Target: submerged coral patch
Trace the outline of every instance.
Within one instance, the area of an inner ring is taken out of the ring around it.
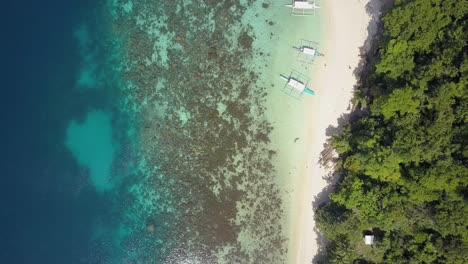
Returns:
[[[88,31],[88,26],[82,23],[74,33],[74,37],[77,43],[80,52],[81,58],[81,68],[77,80],[77,87],[85,89],[95,89],[100,87],[101,83],[99,73],[98,65],[96,56],[97,52],[96,48],[93,44],[93,41],[89,32]]]
[[[275,182],[275,171],[271,159],[275,152],[269,146],[271,127],[264,112],[266,89],[260,82],[260,68],[252,69],[255,54],[268,52],[256,47],[258,32],[243,20],[248,10],[253,8],[263,13],[257,17],[248,17],[250,22],[265,24],[265,19],[273,19],[260,2],[251,0],[239,1],[144,1],[133,1],[132,12],[115,18],[114,27],[118,34],[126,39],[125,49],[126,61],[122,77],[127,85],[122,90],[122,112],[134,112],[139,118],[140,130],[135,133],[142,145],[137,157],[145,161],[126,183],[125,223],[132,231],[124,240],[142,247],[131,247],[132,262],[142,263],[146,260],[138,256],[137,249],[144,255],[152,254],[151,263],[184,263],[189,260],[199,263],[285,263],[286,241],[283,229],[283,206],[279,188]],[[263,32],[261,36],[269,38],[271,32]],[[122,12],[121,8],[111,12],[118,14]],[[120,1],[120,7],[128,2]]]
[[[111,114],[100,111],[92,111],[87,114],[86,119],[82,122],[78,122],[74,120],[70,121],[67,130],[65,143],[78,163],[89,170],[91,182],[97,192],[109,191],[113,186],[111,178],[111,173],[112,163],[116,154],[117,148],[113,140],[113,135],[111,121]]]

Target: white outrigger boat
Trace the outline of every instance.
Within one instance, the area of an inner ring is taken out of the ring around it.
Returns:
[[[298,51],[298,60],[305,63],[313,63],[315,58],[316,57],[323,56],[325,55],[321,53],[314,47],[319,44],[318,43],[307,40],[302,39],[300,44],[299,47],[293,46],[294,49]]]
[[[280,78],[286,81],[285,87],[284,87],[283,91],[296,99],[300,99],[303,93],[310,95],[315,95],[314,91],[307,87],[308,79],[304,80],[304,76],[294,71],[293,71],[289,77],[284,76],[280,74]]]
[[[298,48],[294,48],[305,55],[315,57],[319,56],[323,56],[323,54],[318,52],[315,48],[307,47],[303,46]]]
[[[321,7],[317,5],[315,1],[301,0],[292,0],[292,4],[285,5],[286,7],[290,7],[292,10],[291,15],[296,16],[306,16],[315,15],[315,10],[320,8]]]

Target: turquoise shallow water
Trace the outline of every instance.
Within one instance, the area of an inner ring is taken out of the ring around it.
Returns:
[[[110,15],[111,34],[119,38],[117,49],[120,56],[114,65],[119,75],[119,96],[117,105],[119,112],[131,121],[124,134],[132,153],[126,173],[122,173],[113,191],[115,200],[120,206],[113,227],[102,225],[96,228],[96,242],[112,240],[109,261],[116,262],[120,260],[155,263],[284,263],[287,255],[287,242],[283,193],[282,187],[277,185],[275,165],[271,162],[276,154],[270,143],[270,134],[273,128],[267,117],[266,99],[275,85],[269,82],[273,61],[273,54],[276,50],[275,43],[283,42],[280,32],[287,31],[287,25],[279,23],[277,17],[287,15],[281,3],[269,1],[108,1],[106,7]],[[300,21],[288,21],[293,27]]]
[[[272,44],[279,39],[276,32],[282,29],[276,19],[282,4],[274,1],[175,1],[117,0],[81,2],[70,6],[52,1],[44,4],[51,14],[37,14],[44,7],[33,6],[25,12],[20,6],[14,6],[11,19],[26,15],[36,22],[19,24],[20,28],[31,30],[11,42],[9,49],[15,51],[8,59],[8,86],[13,87],[2,112],[11,128],[1,132],[9,139],[3,160],[10,189],[2,193],[5,210],[3,217],[4,225],[12,227],[10,232],[3,231],[0,261],[6,263],[285,263],[287,240],[284,230],[284,208],[280,188],[274,179],[276,171],[271,161],[276,154],[270,143],[270,135],[273,128],[266,117],[265,100],[272,87],[263,75],[271,66]]]
[[[274,17],[280,5],[272,2],[248,1],[233,2],[229,1],[177,2],[149,1],[115,1],[111,4],[115,33],[124,39],[122,47],[126,52],[124,58],[121,109],[138,119],[139,127],[133,134],[140,143],[137,155],[139,162],[126,184],[126,194],[135,202],[124,209],[125,220],[123,241],[131,238],[145,242],[141,252],[154,251],[154,263],[283,263],[285,257],[286,239],[283,232],[283,206],[279,189],[274,180],[274,167],[270,160],[275,153],[269,146],[269,133],[272,129],[265,116],[263,107],[269,86],[257,85],[264,70],[268,65],[271,50],[255,43],[274,36],[275,26]]]
[[[70,150],[75,158],[81,166],[86,167],[89,171],[91,182],[95,189],[99,192],[110,190],[113,185],[111,179],[111,173],[112,163],[118,150],[113,138],[113,134],[110,114],[100,111],[92,111],[87,113],[86,119],[81,123],[75,121],[71,121],[67,129],[66,141],[66,145]]]

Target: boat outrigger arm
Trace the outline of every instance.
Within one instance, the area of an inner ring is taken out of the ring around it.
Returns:
[[[315,95],[315,94],[312,90],[308,88],[301,82],[291,77],[289,77],[289,78],[282,75],[280,75],[280,78],[286,81],[287,81],[287,85],[291,86],[293,88],[302,93],[303,92],[310,95]]]

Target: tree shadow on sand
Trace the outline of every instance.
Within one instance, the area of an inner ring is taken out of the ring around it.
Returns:
[[[387,13],[394,4],[394,0],[370,0],[366,6],[366,11],[371,18],[367,29],[368,36],[363,45],[359,48],[360,54],[360,60],[357,67],[352,71],[358,81],[353,88],[354,93],[359,90],[363,89],[361,85],[362,81],[366,79],[370,70],[373,66],[379,55],[379,42],[383,35],[383,24],[381,20],[382,16]],[[329,194],[334,191],[337,183],[341,182],[344,175],[339,172],[341,168],[337,167],[338,163],[338,156],[330,144],[330,138],[335,135],[339,135],[343,130],[346,125],[355,121],[368,113],[367,109],[360,107],[352,106],[350,102],[348,109],[350,112],[341,115],[338,119],[337,126],[330,126],[326,129],[327,141],[324,145],[320,156],[319,165],[325,167],[329,172],[322,177],[327,181],[327,185],[315,198],[312,205],[314,211],[321,205],[330,201]],[[311,263],[322,263],[326,256],[326,250],[328,242],[323,233],[317,227],[313,227],[316,234],[316,242],[318,249],[317,253]]]

